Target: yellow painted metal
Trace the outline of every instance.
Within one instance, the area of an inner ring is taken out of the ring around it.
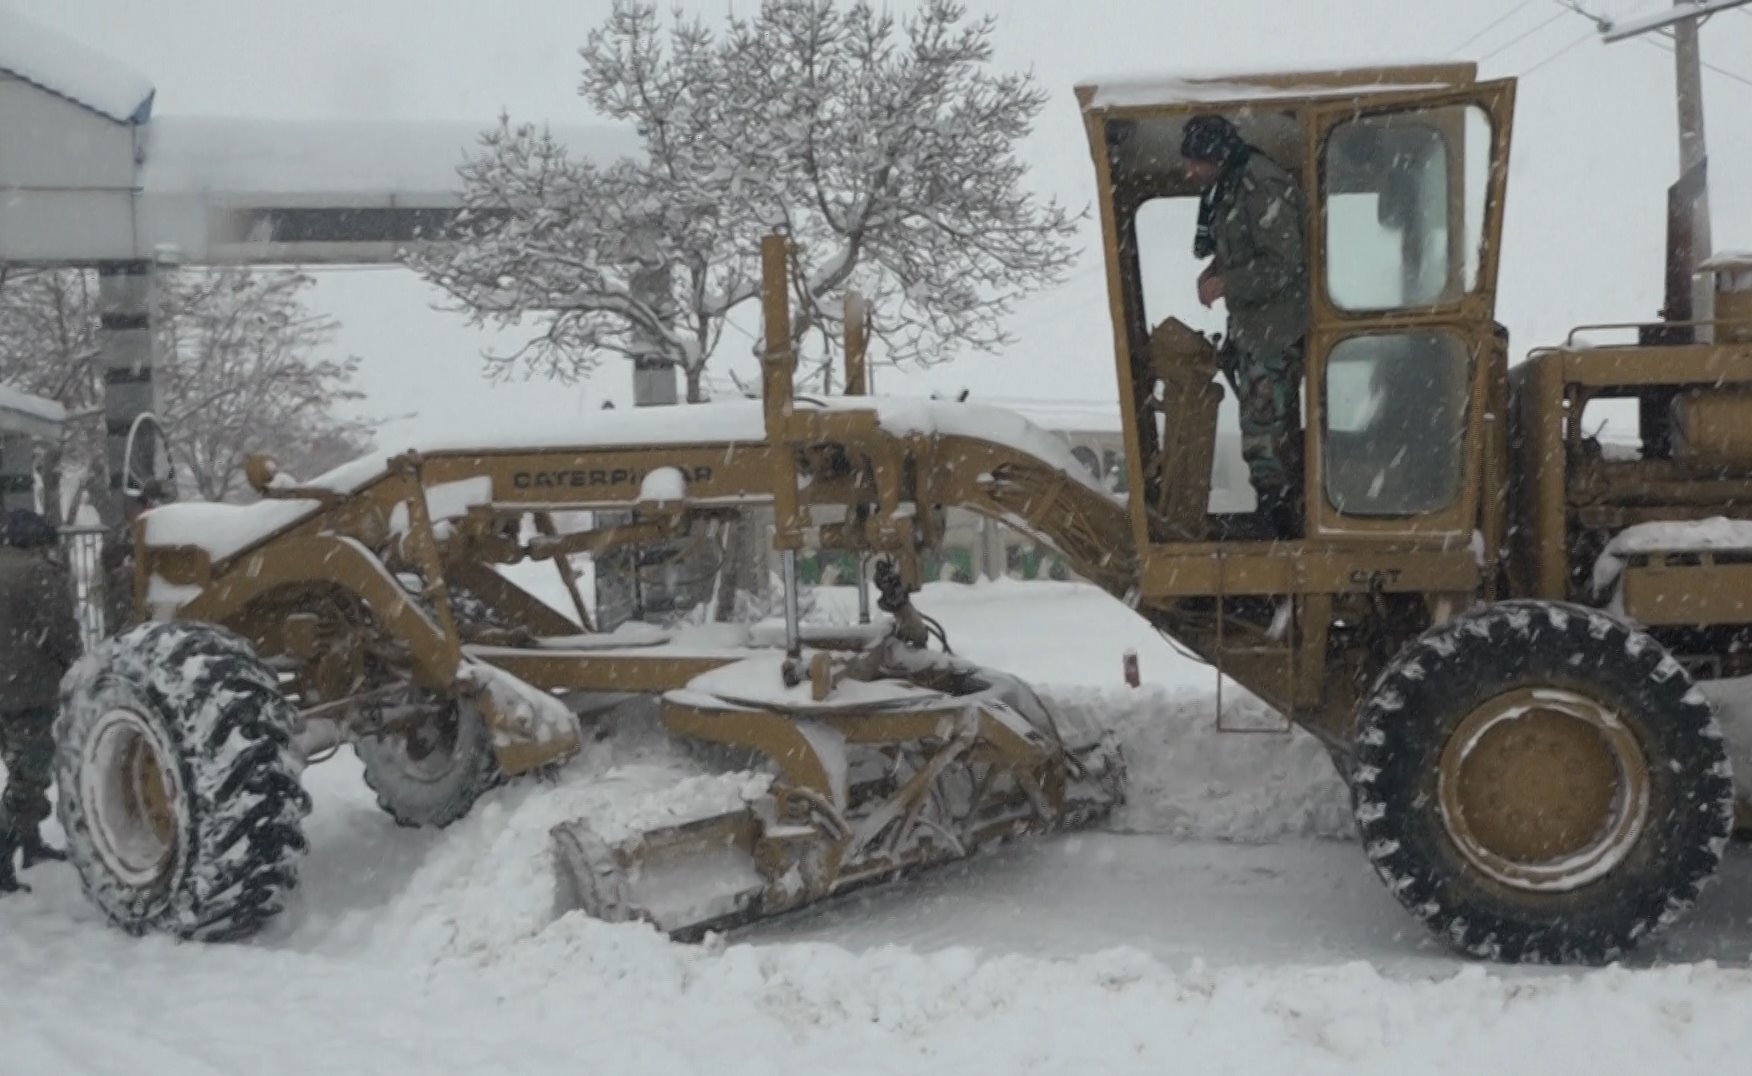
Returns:
[[[1618,864],[1648,824],[1648,762],[1634,734],[1601,702],[1570,690],[1544,687],[1510,692],[1484,701],[1453,730],[1441,755],[1436,783],[1442,818],[1452,841],[1472,866],[1503,885],[1543,892],[1560,892],[1577,888]]]
[[[1673,402],[1677,440],[1675,453],[1688,461],[1700,461],[1744,468],[1752,465],[1752,386],[1744,388],[1711,390],[1695,389],[1679,394]]]
[[[861,293],[854,289],[847,289],[844,304],[845,332],[845,393],[849,396],[866,396],[870,391],[867,363],[868,335],[870,312],[867,303]]]
[[[592,619],[580,589],[578,574],[570,556],[560,555],[555,557],[555,562],[578,619],[578,624],[587,631],[593,630]],[[534,520],[537,528],[544,537],[554,538],[557,530],[551,513],[534,513]]]
[[[1676,627],[1698,625],[1752,625],[1752,548],[1741,553],[1742,560],[1724,562],[1720,552],[1705,552],[1685,557],[1682,561],[1658,554],[1636,558],[1623,569],[1621,600],[1625,615],[1648,627]]]
[[[789,278],[789,243],[783,235],[767,235],[762,243],[763,317],[765,344],[762,356],[763,392],[767,441],[779,450],[772,464],[771,483],[775,520],[773,546],[780,551],[794,551],[802,547],[802,519],[799,507],[793,438],[798,424],[794,423],[793,382],[796,367],[788,300]]]

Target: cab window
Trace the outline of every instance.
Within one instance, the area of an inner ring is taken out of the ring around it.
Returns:
[[[1322,472],[1325,495],[1334,509],[1352,516],[1403,517],[1438,511],[1452,503],[1460,491],[1471,362],[1463,338],[1444,331],[1361,334],[1340,341],[1327,358],[1324,382],[1325,437]]]
[[[1358,116],[1331,129],[1321,151],[1326,289],[1333,305],[1346,312],[1376,312],[1455,302],[1477,285],[1491,144],[1491,125],[1487,112],[1471,104]]]

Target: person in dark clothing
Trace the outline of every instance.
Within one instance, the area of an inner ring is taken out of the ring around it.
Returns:
[[[1304,232],[1304,199],[1293,178],[1264,153],[1246,143],[1232,123],[1218,115],[1198,115],[1186,122],[1181,150],[1186,172],[1202,189],[1194,254],[1212,260],[1198,279],[1198,299],[1206,307],[1225,299],[1230,317],[1222,364],[1239,402],[1243,453],[1259,502],[1259,513],[1286,537],[1298,522],[1301,469],[1300,389],[1304,342],[1311,316]]]
[[[45,860],[64,860],[65,853],[46,844],[39,829],[52,811],[47,792],[52,779],[53,732],[60,682],[80,654],[80,637],[69,579],[53,558],[60,541],[55,528],[36,512],[14,511],[6,515],[0,554],[0,757],[7,769],[6,787],[0,797],[0,893],[23,889],[14,872],[13,857],[18,852],[25,869]]]

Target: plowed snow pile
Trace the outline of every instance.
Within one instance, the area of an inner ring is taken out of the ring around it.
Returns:
[[[1297,1073],[1743,1071],[1752,1060],[1752,1031],[1730,1015],[1752,1005],[1751,940],[1727,927],[1722,962],[1593,971],[1529,971],[1466,965],[1427,945],[1348,843],[1319,839],[1349,833],[1343,788],[1307,736],[1216,733],[1211,672],[1175,656],[1148,626],[1110,599],[1073,584],[1012,584],[970,588],[928,587],[919,604],[945,623],[958,652],[1026,675],[1058,706],[1098,707],[1111,715],[1127,750],[1132,800],[1113,828],[1149,836],[1072,836],[945,869],[938,880],[836,908],[822,923],[882,914],[900,939],[935,928],[929,945],[801,943],[772,928],[705,946],[674,946],[645,928],[554,915],[547,828],[583,814],[610,831],[733,806],[757,778],[711,774],[686,754],[632,728],[592,750],[551,783],[522,783],[493,792],[471,816],[440,834],[399,829],[373,805],[349,754],[311,769],[313,849],[295,908],[254,944],[208,947],[125,937],[101,923],[64,867],[33,869],[34,892],[0,900],[0,1073],[411,1073],[890,1073]],[[1152,686],[1132,691],[1120,683],[1122,651],[1136,648]],[[979,949],[961,941],[953,914],[980,915]],[[1252,945],[1262,908],[1276,926],[1271,949]],[[1245,698],[1231,718],[1256,724],[1263,715]],[[1711,914],[1732,925],[1748,918],[1741,908]],[[1201,863],[1189,876],[1162,863]]]

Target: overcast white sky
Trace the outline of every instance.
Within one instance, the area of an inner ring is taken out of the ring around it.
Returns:
[[[1560,339],[1573,324],[1652,316],[1660,304],[1663,192],[1677,170],[1672,55],[1647,43],[1600,44],[1584,19],[1545,0],[970,0],[970,7],[999,14],[998,64],[1030,68],[1056,96],[1025,148],[1040,189],[1081,207],[1091,199],[1093,174],[1071,91],[1073,82],[1100,73],[1326,65],[1350,60],[1442,59],[1497,17],[1513,14],[1457,55],[1481,60],[1488,76],[1530,73],[1520,87],[1500,313],[1516,353]],[[595,119],[575,93],[578,44],[610,8],[609,0],[150,0],[0,0],[7,6],[127,60],[156,81],[158,113],[324,118],[493,120],[502,108],[521,119],[581,124]],[[479,377],[481,341],[454,316],[432,310],[437,296],[406,271],[324,272],[316,301],[345,325],[338,347],[364,357],[372,411],[418,416],[385,428],[385,446],[419,430],[444,431],[487,408],[502,412],[577,413],[628,394],[627,374],[616,367],[577,390],[536,384],[491,388]],[[1021,343],[1001,356],[973,355],[930,373],[885,379],[884,392],[972,389],[979,396],[1102,399],[1114,396],[1111,335],[1092,221],[1083,264],[1067,283],[1022,307],[1011,326]],[[1705,72],[1717,247],[1752,247],[1752,84]],[[1752,16],[1729,11],[1704,28],[1704,58],[1752,79]],[[1668,0],[1589,0],[1583,5],[1614,18],[1647,13]],[[680,6],[714,18],[754,0],[682,0]]]

